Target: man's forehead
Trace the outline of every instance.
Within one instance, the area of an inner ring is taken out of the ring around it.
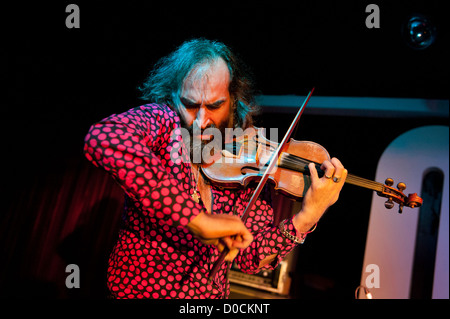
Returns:
[[[227,64],[220,58],[213,61],[207,61],[196,65],[188,74],[185,79],[183,84],[186,85],[198,84],[206,82],[208,83],[213,82],[223,82],[228,84],[230,76],[230,73]]]
[[[221,99],[224,99],[228,97],[228,90],[230,74],[226,63],[221,59],[212,63],[205,63],[194,68],[186,78],[183,84],[181,95],[184,99],[187,99],[192,102],[200,103],[203,101],[209,103],[213,103]]]

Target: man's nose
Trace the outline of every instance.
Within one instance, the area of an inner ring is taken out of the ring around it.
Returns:
[[[207,128],[210,123],[210,120],[209,115],[205,107],[201,106],[198,111],[196,119],[198,127],[199,127],[202,129],[203,129]]]

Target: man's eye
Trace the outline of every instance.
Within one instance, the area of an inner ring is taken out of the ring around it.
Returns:
[[[210,109],[218,109],[223,105],[224,101],[218,101],[218,102],[211,104],[207,106]]]
[[[197,104],[187,104],[183,103],[186,109],[194,109],[199,107],[199,105]]]
[[[184,108],[191,109],[198,108],[199,106],[199,104],[194,103],[188,100],[181,98],[181,103],[186,107]]]

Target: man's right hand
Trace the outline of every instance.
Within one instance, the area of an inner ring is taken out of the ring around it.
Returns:
[[[253,240],[253,236],[245,226],[240,218],[236,216],[223,214],[213,215],[202,212],[189,222],[187,226],[190,231],[203,243],[217,246],[221,251],[224,244],[230,251],[225,260],[232,260],[237,254],[239,249],[247,248]]]

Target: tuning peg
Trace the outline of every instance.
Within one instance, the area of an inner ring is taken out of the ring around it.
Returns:
[[[406,188],[406,184],[402,182],[398,183],[397,185],[398,191],[399,189],[402,193]]]
[[[390,187],[391,186],[394,184],[394,180],[392,178],[388,178],[385,180],[385,184]]]
[[[387,209],[392,209],[394,206],[394,202],[393,204],[392,198],[390,198],[384,203],[386,204],[384,204]]]

